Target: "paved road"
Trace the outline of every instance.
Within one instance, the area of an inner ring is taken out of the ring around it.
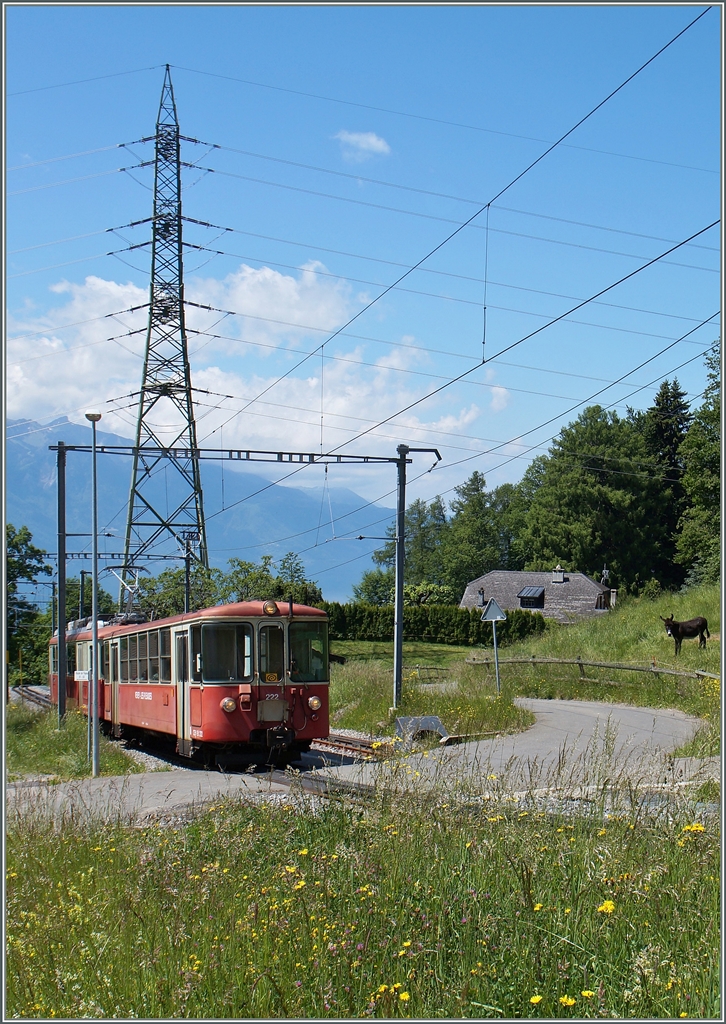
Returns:
[[[524,733],[409,755],[396,769],[390,764],[330,764],[310,770],[310,777],[325,783],[351,785],[434,785],[465,782],[485,786],[492,775],[500,787],[505,780],[510,791],[557,788],[561,792],[609,780],[622,784],[626,778],[638,785],[675,785],[693,778],[720,777],[719,760],[674,759],[668,755],[692,736],[702,723],[680,711],[650,709],[590,702],[522,699],[520,703],[535,712],[537,722]],[[11,782],[7,788],[8,809],[35,809],[55,816],[89,814],[127,821],[148,818],[172,820],[189,812],[190,807],[206,805],[221,797],[284,800],[290,795],[286,786],[273,776],[181,770],[118,777],[82,780],[56,785]]]

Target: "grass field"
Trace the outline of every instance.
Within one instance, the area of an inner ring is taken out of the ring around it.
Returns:
[[[684,640],[680,657],[675,657],[673,640],[667,636],[661,618],[673,613],[677,620],[701,614],[708,618],[711,634],[720,635],[720,596],[718,587],[703,587],[685,594],[666,595],[656,600],[624,600],[608,615],[564,626],[550,624],[544,634],[500,649],[502,698],[495,702],[495,667],[466,665],[466,657],[493,655],[492,649],[413,643],[404,644],[403,702],[399,714],[438,714],[450,732],[522,729],[527,723],[510,701],[515,696],[590,700],[676,708],[704,719],[704,728],[682,753],[709,755],[720,753],[720,680],[691,680],[672,676],[587,668],[584,679],[577,666],[549,665],[508,665],[506,659],[532,656],[644,665],[687,671],[699,670],[717,674],[720,670],[720,640],[710,639],[704,652],[695,641]],[[344,666],[333,665],[331,688],[331,718],[333,726],[354,728],[372,732],[391,731],[392,643],[334,641],[331,648],[351,660]],[[415,666],[435,666],[448,688],[420,684],[427,676]]]
[[[606,805],[604,795],[567,814],[512,794],[506,777],[459,781],[422,794],[405,754],[380,765],[377,787],[365,801],[315,799],[293,789],[284,803],[222,803],[173,826],[136,827],[70,819],[58,830],[40,803],[25,815],[8,817],[6,833],[6,996],[8,1017],[197,1019],[358,1018],[720,1019],[720,785],[663,793],[657,802],[625,783],[616,806]],[[492,672],[463,662],[472,649],[439,648],[436,661],[425,645],[412,645],[407,652],[402,713],[438,713],[451,731],[523,728],[527,722],[510,699],[521,692],[682,707],[705,719],[700,752],[719,752],[720,687],[716,681],[598,672],[583,681],[576,666],[502,666],[503,694],[497,699]],[[630,602],[600,620],[547,631],[540,639],[501,650],[503,659],[518,654],[657,664],[718,672],[720,646],[710,640],[706,653],[686,641],[677,663],[658,616],[706,614],[713,634],[719,632],[718,593],[714,587],[687,601]],[[7,720],[7,760],[14,773],[87,774],[84,719],[73,715],[59,737],[53,717],[11,707]],[[391,666],[376,649],[335,669],[331,686],[332,724],[390,733]],[[423,685],[415,664],[439,665],[438,681]],[[101,770],[115,772],[108,746],[104,740]]]
[[[89,776],[91,769],[88,759],[87,719],[78,712],[68,712],[63,728],[58,730],[57,711],[43,711],[14,702],[6,707],[5,732],[6,771],[8,780],[30,775],[51,777],[60,781]],[[100,772],[104,775],[119,775],[142,771],[141,767],[124,753],[121,747],[101,734],[99,749]]]
[[[501,794],[482,803],[471,791],[395,797],[383,787],[365,804],[314,801],[293,794],[287,804],[212,806],[187,826],[141,828],[70,824],[59,834],[39,816],[12,823],[7,836],[6,912],[7,916],[6,994],[9,1017],[117,1017],[213,1019],[342,1018],[720,1018],[719,816],[681,802],[658,814],[637,806],[608,817],[597,806],[577,818],[527,809]]]

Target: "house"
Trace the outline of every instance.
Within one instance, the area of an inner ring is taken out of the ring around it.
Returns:
[[[474,580],[468,584],[460,604],[461,608],[483,607],[490,598],[494,598],[503,610],[527,609],[540,612],[544,617],[567,623],[577,619],[599,615],[614,607],[617,591],[597,582],[582,572],[567,572],[559,566],[550,572],[494,570]]]

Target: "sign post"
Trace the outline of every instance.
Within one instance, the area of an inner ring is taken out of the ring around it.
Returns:
[[[507,617],[494,598],[490,598],[481,615],[481,621],[487,621],[492,623],[494,650],[497,696],[501,693],[500,681],[496,629],[496,623],[499,621],[505,621]]]

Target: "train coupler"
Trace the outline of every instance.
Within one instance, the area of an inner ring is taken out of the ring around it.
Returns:
[[[279,725],[266,730],[266,739],[267,747],[271,749],[276,748],[284,748],[288,747],[294,742],[295,736],[294,729],[288,726],[283,725]]]

